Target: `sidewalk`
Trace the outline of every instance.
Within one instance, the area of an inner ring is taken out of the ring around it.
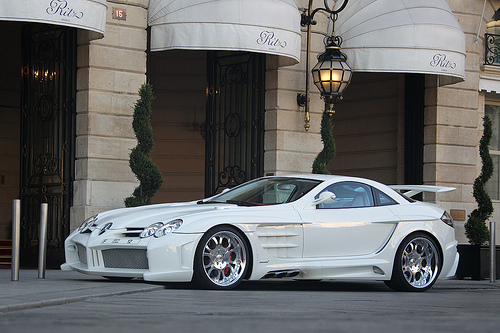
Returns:
[[[162,285],[149,284],[141,280],[134,280],[127,282],[116,282],[107,280],[103,278],[86,275],[74,271],[46,270],[45,279],[38,279],[38,270],[21,270],[19,274],[19,281],[11,281],[11,269],[0,269],[0,314],[5,312],[71,303],[94,298],[105,297],[161,290],[166,287]],[[468,280],[438,280],[431,290],[461,290],[468,291],[473,290],[500,289],[500,282],[491,283],[487,280],[480,281]]]
[[[134,280],[127,282],[113,282],[100,277],[91,276],[72,271],[68,272],[57,270],[46,270],[45,279],[38,279],[38,270],[21,270],[19,274],[19,281],[11,281],[11,269],[0,269],[0,313],[33,308],[77,302],[88,299],[94,298],[137,293],[164,289],[165,287],[161,285],[148,284],[141,280]]]

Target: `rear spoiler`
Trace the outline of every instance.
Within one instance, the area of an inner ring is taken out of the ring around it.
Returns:
[[[426,192],[443,193],[452,191],[456,189],[457,188],[451,187],[438,186],[426,185],[390,185],[389,187],[395,190],[404,191],[408,191],[403,194],[408,197],[413,197],[413,196],[422,192]]]

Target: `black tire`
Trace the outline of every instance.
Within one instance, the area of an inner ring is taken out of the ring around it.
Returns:
[[[218,226],[206,232],[200,241],[195,252],[194,265],[193,282],[199,287],[203,289],[215,289],[220,290],[233,289],[243,280],[249,268],[250,260],[250,249],[245,238],[240,231],[233,227],[229,226]]]
[[[396,253],[391,280],[384,281],[387,286],[397,291],[423,292],[431,288],[438,278],[442,265],[442,260],[441,253],[434,239],[427,234],[422,232],[418,232],[409,235],[401,242]]]

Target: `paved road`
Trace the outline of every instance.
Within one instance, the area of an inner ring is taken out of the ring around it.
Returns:
[[[36,279],[36,271],[22,272],[20,282],[10,282],[10,276],[0,270],[0,332],[85,332],[89,331],[126,332],[140,331],[157,332],[334,332],[500,332],[500,285],[482,281],[464,281],[450,280],[440,281],[430,290],[424,293],[400,293],[392,291],[379,282],[330,282],[308,283],[277,281],[245,282],[236,290],[226,292],[195,290],[185,284],[150,284],[139,281],[116,283],[71,272],[48,271],[45,280]]]

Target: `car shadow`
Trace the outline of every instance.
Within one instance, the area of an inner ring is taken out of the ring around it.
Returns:
[[[234,290],[245,291],[322,291],[330,291],[369,292],[394,292],[382,282],[372,281],[367,282],[363,281],[359,281],[355,282],[351,281],[335,281],[331,280],[327,281],[280,280],[279,280],[271,280],[248,281],[241,282]],[[181,289],[191,290],[198,289],[196,286],[190,283],[165,283],[147,282],[148,284],[163,285],[167,289]]]
[[[375,282],[371,281],[367,282],[339,281],[330,280],[316,281],[306,281],[300,280],[290,281],[270,280],[268,281],[243,281],[238,287],[239,289],[248,290],[264,290],[301,291],[299,290],[308,291],[361,291],[365,292],[370,291],[393,291],[386,286],[383,282]]]

